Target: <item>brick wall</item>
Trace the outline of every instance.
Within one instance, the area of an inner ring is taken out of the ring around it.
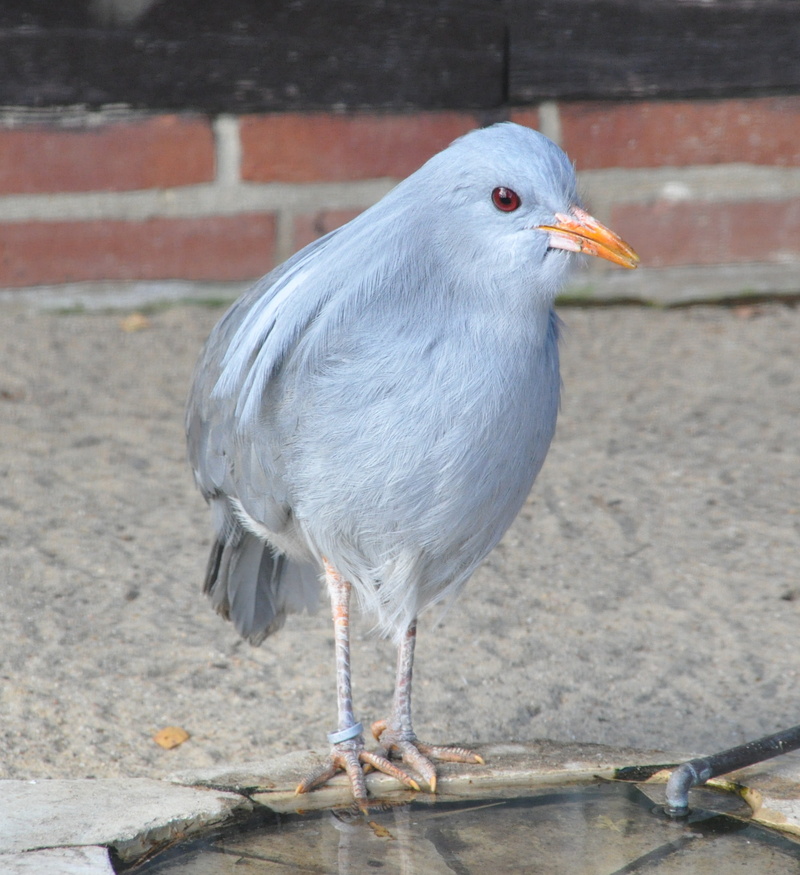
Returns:
[[[303,245],[358,213],[454,138],[484,121],[467,112],[341,115],[327,112],[246,116],[140,115],[118,111],[43,115],[25,111],[0,117],[0,289],[17,290],[46,287],[57,297],[75,283],[150,284],[156,297],[175,280],[230,286],[231,294]],[[636,272],[609,271],[598,261],[576,283],[571,295],[674,301],[741,294],[797,294],[800,283],[800,97],[710,101],[566,103],[508,110],[505,117],[538,128],[561,144],[576,163],[588,207],[633,244],[646,268]]]

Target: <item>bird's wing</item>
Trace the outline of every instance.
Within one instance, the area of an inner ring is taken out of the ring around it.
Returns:
[[[231,620],[242,635],[255,644],[282,626],[287,613],[314,609],[318,598],[317,569],[277,553],[270,538],[289,528],[291,511],[278,453],[259,421],[265,389],[326,299],[324,284],[309,282],[316,258],[336,232],[306,248],[256,284],[251,291],[234,304],[212,332],[196,366],[185,414],[188,453],[198,487],[211,505],[215,537],[207,569],[204,588],[218,612]]]
[[[271,531],[280,532],[287,517],[286,493],[277,456],[257,427],[266,386],[280,368],[289,352],[326,301],[324,284],[310,282],[310,275],[317,271],[316,260],[335,235],[335,231],[307,247],[260,281],[228,311],[212,332],[196,366],[188,401],[185,421],[189,458],[197,484],[206,498],[223,495],[238,499],[251,517]],[[310,285],[320,293],[308,294]]]

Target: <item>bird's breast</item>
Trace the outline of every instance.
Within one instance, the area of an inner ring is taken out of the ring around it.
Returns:
[[[421,549],[447,556],[467,542],[479,553],[490,550],[517,513],[543,461],[554,430],[559,386],[556,326],[549,313],[541,331],[477,330],[466,324],[443,330],[426,330],[426,325],[405,325],[392,332],[359,332],[328,347],[324,355],[281,377],[281,397],[273,408],[294,511],[311,537],[328,543],[339,539],[372,553],[370,562],[399,549]]]

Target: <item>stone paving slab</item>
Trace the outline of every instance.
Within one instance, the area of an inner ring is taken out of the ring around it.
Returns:
[[[108,849],[104,847],[94,847],[89,846],[76,848],[59,848],[12,854],[0,853],[0,874],[5,875],[114,875],[114,869],[110,861]]]
[[[188,787],[148,779],[102,780],[73,780],[0,781],[0,854],[11,854],[59,847],[105,845],[112,846],[122,859],[135,859],[148,852],[151,848],[227,820],[234,814],[251,810],[251,802],[242,796],[216,790]]]
[[[771,827],[800,838],[800,752],[793,752],[733,773],[724,777],[746,788],[740,794],[751,807],[754,820],[765,826]]]

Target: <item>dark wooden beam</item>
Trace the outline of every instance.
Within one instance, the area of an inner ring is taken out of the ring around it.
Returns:
[[[501,105],[504,99],[504,25],[501,5],[491,0],[448,0],[396,3],[379,0],[295,0],[291,2],[173,0],[159,4],[129,27],[101,27],[88,19],[66,28],[63,13],[57,25],[49,28],[46,17],[24,27],[0,29],[0,103],[32,106],[123,103],[136,107],[238,112],[318,108],[480,108]]]
[[[549,98],[711,97],[773,93],[797,93],[800,89],[800,4],[795,0],[679,0],[570,0],[542,2],[509,1],[509,101],[518,104]]]
[[[126,17],[125,1],[69,3],[52,0],[5,0],[0,5],[0,104],[36,107],[122,104],[136,108],[234,112],[319,109],[468,109],[494,111],[509,104],[526,104],[545,99],[742,96],[772,93],[800,93],[800,0],[245,0],[155,0],[139,14]]]

